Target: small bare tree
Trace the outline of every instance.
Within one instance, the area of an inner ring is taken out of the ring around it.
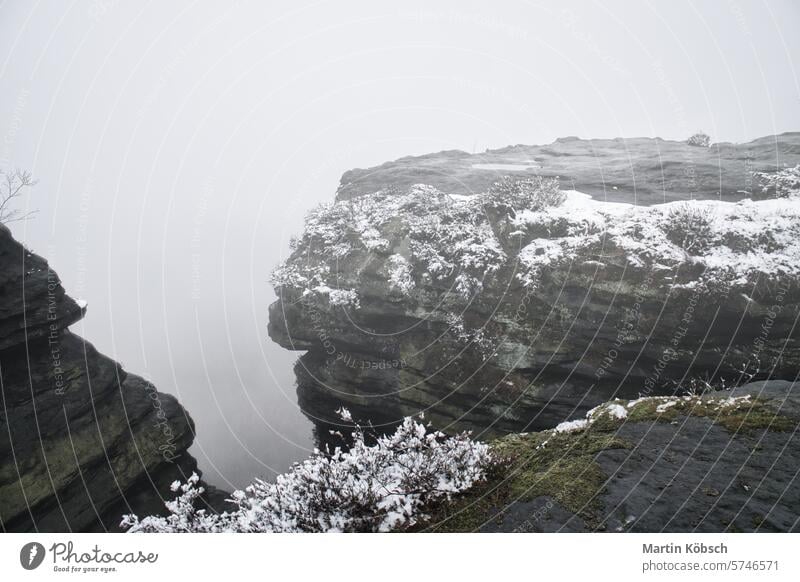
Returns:
[[[704,147],[706,148],[711,146],[711,140],[710,136],[701,131],[689,137],[686,142],[690,146]]]
[[[28,171],[22,171],[18,169],[8,173],[0,170],[0,224],[5,224],[26,219],[36,213],[36,211],[23,212],[20,209],[12,208],[15,199],[23,195],[26,189],[34,186],[36,182]]]

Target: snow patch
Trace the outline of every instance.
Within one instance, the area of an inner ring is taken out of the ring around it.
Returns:
[[[589,424],[588,420],[584,419],[576,419],[578,420],[566,421],[561,423],[557,425],[554,429],[556,433],[569,433],[574,432],[585,429]]]

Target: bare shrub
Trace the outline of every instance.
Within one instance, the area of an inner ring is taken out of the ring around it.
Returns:
[[[486,206],[498,208],[509,208],[515,210],[522,210],[526,209],[536,211],[558,206],[564,202],[565,195],[560,189],[559,178],[536,176],[528,178],[516,179],[509,176],[505,176],[491,186],[483,201]]]
[[[278,476],[275,483],[256,480],[243,491],[234,491],[231,501],[237,509],[219,514],[196,508],[197,500],[203,492],[195,473],[185,483],[173,482],[172,490],[178,494],[175,500],[165,503],[170,515],[139,518],[135,515],[124,515],[121,526],[132,532],[358,532],[388,531],[409,526],[424,516],[423,509],[433,502],[445,500],[457,493],[465,491],[484,478],[487,469],[493,461],[488,445],[472,440],[466,432],[449,438],[440,432],[431,431],[407,417],[394,434],[377,438],[374,445],[367,445],[362,429],[356,424],[351,448],[346,452],[338,448],[327,454],[317,451],[307,460],[294,465],[290,471]],[[349,412],[341,408],[340,415],[345,422],[353,422]]]
[[[25,212],[11,207],[15,200],[23,195],[26,189],[33,186],[37,183],[32,177],[30,173],[26,171],[17,170],[7,173],[0,170],[0,201],[0,224],[5,224],[26,219],[33,215],[36,211]]]
[[[701,131],[694,134],[687,139],[686,143],[691,146],[704,147],[709,147],[711,144],[711,140],[710,136]]]
[[[700,254],[709,249],[713,242],[712,215],[707,209],[690,202],[686,202],[671,208],[666,218],[666,223],[664,229],[668,240],[691,254]]]

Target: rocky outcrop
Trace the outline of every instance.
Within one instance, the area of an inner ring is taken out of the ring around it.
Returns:
[[[459,151],[449,151],[421,156],[406,157],[371,168],[350,170],[343,175],[337,193],[337,200],[344,200],[392,187],[406,189],[417,183],[426,183],[451,194],[468,195],[485,192],[500,175],[512,174],[518,177],[543,176],[559,176],[564,186],[584,192],[599,200],[648,204],[695,198],[737,200],[757,195],[758,185],[751,175],[752,171],[770,171],[797,164],[800,159],[800,133],[794,132],[760,138],[744,144],[716,143],[709,147],[698,147],[658,138],[596,139],[561,138],[551,144],[538,146],[517,145],[475,154]]]
[[[403,159],[376,168],[344,174],[336,202],[313,211],[288,260],[276,271],[274,281],[279,300],[270,307],[270,337],[284,347],[307,352],[297,361],[298,397],[307,414],[321,424],[337,422],[332,411],[344,404],[359,418],[388,423],[422,411],[440,429],[474,428],[484,435],[551,427],[611,398],[672,393],[692,383],[739,384],[753,378],[793,378],[800,367],[800,345],[794,325],[800,309],[800,210],[797,199],[762,200],[751,172],[800,162],[800,134],[786,134],[738,146],[723,144],[709,150],[661,140],[562,140],[546,147],[517,146],[473,156],[453,152]],[[681,197],[713,200],[642,205]],[[612,197],[640,205],[606,202]],[[540,177],[560,173],[560,181]],[[498,183],[498,174],[515,175]]]
[[[797,509],[800,505],[799,452],[800,384],[784,381],[755,382],[727,391],[680,398],[648,398],[608,403],[596,410],[585,424],[498,439],[491,447],[503,461],[482,485],[443,507],[431,508],[431,518],[416,528],[425,531],[542,532],[632,531],[637,532],[784,532],[800,530]]]
[[[186,451],[194,437],[193,421],[173,396],[158,392],[152,384],[123,370],[119,364],[97,352],[92,345],[66,329],[83,316],[86,308],[66,295],[57,276],[44,259],[31,253],[13,239],[7,227],[0,226],[0,377],[2,381],[2,408],[0,412],[0,525],[4,531],[91,531],[117,530],[121,516],[128,512],[159,513],[164,510],[162,499],[171,499],[169,484],[176,479],[185,480],[196,468],[196,462]],[[220,493],[211,488],[208,498],[214,504],[220,504]]]

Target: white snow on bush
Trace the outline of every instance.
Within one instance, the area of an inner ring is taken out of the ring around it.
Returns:
[[[332,283],[343,271],[342,262],[351,257],[361,262],[372,256],[391,263],[388,270],[397,290],[408,292],[413,288],[415,279],[422,277],[453,283],[453,289],[466,298],[480,290],[482,279],[494,273],[505,261],[506,257],[485,216],[478,195],[462,201],[455,201],[435,188],[419,183],[405,192],[385,191],[320,206],[308,215],[303,236],[296,245],[296,251],[288,261],[273,272],[272,281],[276,287],[292,287],[307,291],[319,286],[336,286]],[[402,244],[406,248],[402,256],[397,252]],[[404,266],[399,259],[403,259],[409,264]]]
[[[588,421],[585,419],[576,419],[578,420],[566,421],[561,423],[556,426],[554,430],[558,433],[565,433],[574,432],[585,429],[588,425]]]
[[[761,188],[763,193],[775,196],[780,198],[791,197],[800,197],[800,164],[790,168],[784,168],[775,172],[756,172],[755,175],[759,180]]]
[[[520,273],[521,280],[528,285],[535,285],[541,268],[570,261],[591,253],[593,249],[616,247],[624,251],[628,262],[635,267],[662,266],[670,268],[686,262],[703,263],[706,268],[703,278],[726,281],[732,284],[745,284],[759,274],[791,276],[800,276],[800,198],[782,198],[760,201],[744,200],[739,202],[705,201],[675,202],[650,206],[602,202],[576,191],[567,191],[564,203],[559,206],[538,211],[519,211],[514,221],[518,233],[547,231],[557,234],[546,237],[536,237],[520,251],[519,260],[528,268]],[[675,230],[682,227],[679,220],[682,215],[698,216],[706,220],[687,223],[703,227],[676,238]],[[688,238],[696,243],[702,237],[702,244],[685,245],[680,242]]]
[[[605,406],[602,410],[611,417],[615,419],[625,419],[627,416],[627,412],[625,408],[619,404],[613,403]]]
[[[554,430],[555,433],[568,433],[581,431],[590,427],[600,419],[605,417],[617,420],[627,420],[629,410],[642,403],[656,403],[655,413],[663,413],[680,403],[686,403],[692,407],[705,401],[701,395],[695,394],[681,396],[661,396],[643,397],[625,402],[615,401],[604,403],[588,411],[585,419],[581,419],[563,422],[556,426]],[[730,397],[709,401],[715,410],[721,411],[734,409],[750,404],[752,400],[750,394],[741,396]]]
[[[305,231],[291,258],[273,273],[273,284],[319,295],[317,290],[338,287],[341,277],[355,276],[371,260],[385,261],[389,286],[401,293],[410,293],[418,284],[437,281],[449,286],[454,295],[467,301],[484,288],[484,282],[505,266],[514,268],[521,284],[535,288],[544,269],[575,261],[604,262],[607,256],[621,255],[633,268],[674,269],[685,263],[706,267],[697,279],[681,285],[691,287],[711,281],[743,286],[753,282],[758,275],[800,277],[800,197],[792,194],[800,183],[800,167],[765,175],[766,187],[786,194],[771,200],[728,202],[710,200],[678,202],[647,206],[598,201],[576,190],[559,191],[553,179],[527,180],[518,189],[517,182],[505,178],[487,193],[453,198],[428,185],[416,185],[405,191],[389,190],[320,206],[308,215]],[[497,233],[509,238],[507,245],[520,248],[519,254],[507,255]],[[342,301],[351,306],[358,305],[352,296],[341,296]]]
[[[587,411],[585,419],[563,422],[556,427],[556,432],[572,432],[586,428],[604,416],[619,420],[623,420],[627,418],[627,408],[618,402],[610,402],[604,403]]]
[[[416,286],[411,275],[411,264],[401,255],[395,254],[389,257],[389,282],[392,288],[406,295]]]
[[[717,408],[720,409],[735,408],[739,406],[750,402],[752,396],[748,395],[742,395],[744,396],[733,397],[729,397],[723,400],[719,401]]]
[[[126,515],[120,524],[130,532],[308,532],[389,531],[413,524],[422,517],[425,505],[466,490],[482,479],[491,461],[488,445],[470,439],[467,433],[452,437],[436,432],[430,432],[421,424],[407,417],[394,434],[378,438],[375,445],[365,444],[363,432],[357,426],[354,436],[354,445],[347,451],[336,449],[330,456],[318,452],[278,477],[273,484],[258,479],[243,491],[235,491],[231,498],[237,509],[218,515],[195,507],[202,490],[195,474],[185,484],[173,483],[173,490],[180,494],[167,504],[169,515],[139,518],[135,515]],[[351,415],[343,408],[339,414],[345,418]]]
[[[656,410],[657,413],[662,413],[666,411],[668,409],[675,406],[678,402],[677,400],[668,400],[668,401],[661,404],[657,405]]]
[[[353,289],[334,289],[324,284],[321,284],[309,289],[305,289],[303,295],[306,296],[313,294],[327,299],[331,306],[341,306],[355,308],[360,307],[360,299],[357,291]]]
[[[358,308],[360,305],[359,297],[357,291],[350,289],[331,289],[328,293],[331,305],[338,306],[348,306]]]

